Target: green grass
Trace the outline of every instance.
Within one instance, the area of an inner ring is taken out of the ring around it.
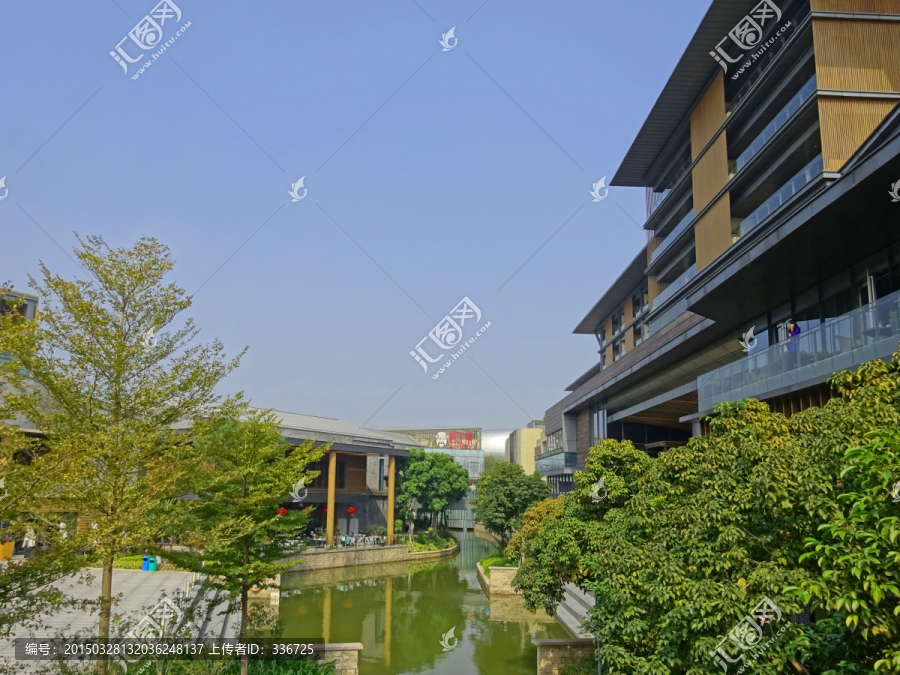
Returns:
[[[490,566],[501,567],[518,567],[518,562],[509,560],[506,557],[499,553],[487,556],[480,561],[480,563],[486,576],[490,578]]]
[[[456,546],[457,540],[448,533],[444,532],[440,532],[436,535],[426,533],[415,535],[412,542],[408,543],[408,549],[411,553],[415,552],[434,551],[444,550]]]

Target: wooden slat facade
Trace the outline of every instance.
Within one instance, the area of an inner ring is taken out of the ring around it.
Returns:
[[[900,0],[811,0],[811,10],[816,11],[845,12],[888,14],[900,14]]]
[[[694,225],[696,260],[697,272],[701,271],[732,245],[730,194],[726,192]]]
[[[840,97],[819,97],[819,105],[824,167],[826,171],[839,171],[843,165],[894,107],[897,101],[881,99],[864,99]]]
[[[724,86],[724,74],[719,72],[690,114],[690,124],[692,159],[696,160],[702,151],[725,121],[726,117],[726,112]]]
[[[813,20],[813,31],[818,89],[881,92],[900,92],[900,21],[817,18]]]
[[[865,92],[900,93],[900,21],[871,19],[814,17],[813,24],[818,89],[848,92]],[[824,166],[826,171],[839,171],[847,160],[897,104],[897,100],[862,96],[844,97],[820,95],[818,101]],[[862,12],[900,15],[900,0],[813,0],[813,8],[825,11]]]
[[[693,205],[695,214],[699,213],[710,203],[726,184],[729,180],[726,136],[724,131],[699,160],[692,170],[693,192]]]
[[[726,120],[726,111],[723,73],[718,73],[692,112],[690,118],[690,125],[692,156],[696,163],[692,170],[693,200],[694,213],[698,214],[707,207],[729,180],[726,132],[722,132],[702,155],[703,150],[710,142]],[[732,244],[731,229],[730,197],[726,194],[694,225],[697,271],[701,270],[726,250]]]

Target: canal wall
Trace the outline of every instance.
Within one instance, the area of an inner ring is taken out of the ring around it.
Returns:
[[[330,663],[334,663],[335,667],[335,675],[358,675],[358,654],[363,648],[363,643],[335,643],[333,644],[325,644],[315,645],[314,651],[321,656],[317,660],[318,664]]]
[[[487,576],[480,562],[477,565],[478,578],[483,588],[488,595],[514,595],[516,592],[512,585],[512,580],[518,569],[514,567],[490,567],[490,576]]]
[[[454,556],[459,550],[459,543],[450,548],[438,551],[429,551],[413,553],[409,552],[407,544],[400,545],[366,548],[353,548],[347,549],[306,551],[295,557],[286,559],[285,562],[297,561],[297,565],[289,569],[291,572],[394,563],[398,562],[419,563],[428,562]]]
[[[499,547],[502,547],[502,541],[499,536],[489,531],[480,523],[476,523],[473,532],[477,538],[490,541]]]
[[[593,639],[533,639],[532,643],[537,647],[537,675],[558,675],[565,665],[583,660],[592,656],[595,649],[595,643]]]

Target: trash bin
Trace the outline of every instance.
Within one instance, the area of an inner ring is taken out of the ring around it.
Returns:
[[[142,565],[142,571],[149,571],[149,556],[143,556]]]
[[[149,557],[149,565],[148,570],[151,571],[157,571],[157,558],[153,556]]]

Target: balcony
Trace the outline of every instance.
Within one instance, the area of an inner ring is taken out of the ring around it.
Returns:
[[[535,457],[535,467],[538,473],[544,476],[553,475],[563,473],[572,473],[576,470],[577,464],[577,457],[576,453],[570,452],[558,452],[555,454],[546,453]]]
[[[650,262],[653,263],[661,253],[667,249],[678,237],[681,233],[685,231],[694,218],[693,210],[690,210],[684,217],[663,240],[656,249],[652,252]]]
[[[790,101],[778,112],[774,118],[739,156],[736,162],[736,168],[739,172],[775,135],[781,129],[793,118],[803,105],[817,90],[817,79],[814,74],[810,79]]]
[[[787,202],[798,192],[809,183],[822,174],[824,169],[821,153],[777,191],[741,222],[740,231],[741,238],[755,228],[770,215]]]
[[[696,265],[691,265],[682,275],[677,278],[658,295],[652,302],[654,310],[661,305],[678,291],[688,284],[697,274]]]
[[[900,339],[900,290],[827,322],[795,337],[793,343],[778,343],[752,354],[741,360],[698,377],[699,411],[710,410],[715,403],[763,397],[767,394],[794,385],[819,381],[838,370],[855,368],[867,361],[889,357],[897,350]]]

